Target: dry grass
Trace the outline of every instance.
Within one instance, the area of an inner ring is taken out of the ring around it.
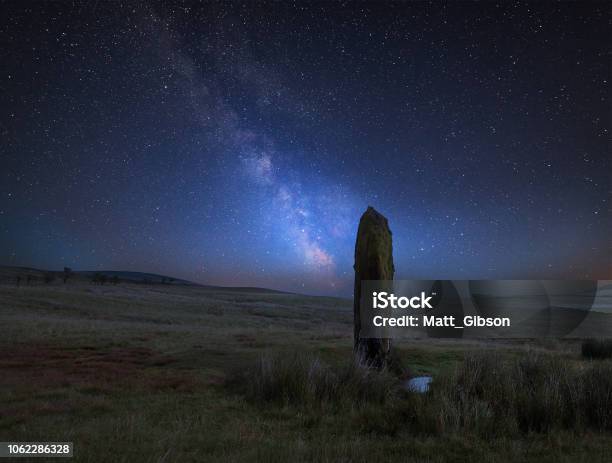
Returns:
[[[382,406],[394,399],[399,394],[397,380],[386,371],[379,372],[351,362],[339,368],[332,368],[316,356],[295,353],[261,357],[254,368],[249,369],[234,380],[234,384],[243,385],[248,398],[255,402],[274,402],[294,406],[338,409],[376,404]]]
[[[469,354],[454,370],[436,377],[429,393],[422,395],[400,391],[400,379],[386,371],[380,372],[350,363],[343,367],[331,368],[316,357],[298,354],[261,358],[254,369],[241,376],[246,396],[255,403],[275,403],[300,409],[324,409],[342,413],[348,409],[361,410],[367,415],[360,417],[363,426],[378,432],[394,434],[403,427],[417,434],[437,435],[463,433],[475,433],[484,437],[520,436],[532,433],[547,433],[564,430],[580,433],[590,430],[600,432],[612,430],[612,363],[602,363],[574,366],[553,355],[531,352],[510,360],[496,351]]]
[[[437,379],[434,383],[431,393],[416,415],[416,423],[421,429],[433,432],[457,432],[468,430],[487,435],[511,435],[539,432],[547,433],[556,430],[566,429],[575,432],[582,432],[588,429],[598,431],[612,430],[612,364],[573,365],[554,355],[532,352],[511,361],[496,353],[470,354],[452,373]]]

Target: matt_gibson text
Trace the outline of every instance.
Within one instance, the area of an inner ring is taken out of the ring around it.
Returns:
[[[412,315],[406,315],[398,317],[386,317],[379,315],[375,315],[372,320],[374,327],[450,327],[460,329],[467,327],[511,327],[511,322],[509,317],[484,317],[477,315],[464,316],[459,325],[456,317],[448,315],[443,316],[423,315],[418,316]]]

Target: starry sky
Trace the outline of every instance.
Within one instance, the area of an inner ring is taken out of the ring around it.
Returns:
[[[429,279],[534,278],[612,278],[611,220],[610,55],[611,12],[609,3],[365,3],[197,3],[90,2],[3,2],[0,8],[0,136],[0,264],[54,269],[147,271],[211,284],[260,286],[316,294],[348,295],[352,292],[354,242],[360,214],[371,204],[388,218],[393,234],[396,277]]]

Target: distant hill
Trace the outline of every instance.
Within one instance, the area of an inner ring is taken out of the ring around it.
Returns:
[[[89,281],[97,274],[106,276],[108,280],[116,276],[122,282],[154,284],[165,284],[185,286],[191,286],[219,291],[258,293],[267,293],[288,294],[290,293],[265,288],[253,287],[231,287],[207,285],[200,284],[186,280],[153,273],[125,271],[101,270],[94,271],[74,271],[73,275],[71,279],[77,281]],[[37,280],[43,280],[45,276],[51,274],[58,280],[63,276],[63,270],[52,271],[26,267],[12,266],[0,266],[0,282],[13,281],[20,276],[23,284],[29,276]]]
[[[168,283],[182,285],[189,285],[202,286],[187,280],[179,279],[159,274],[139,272],[123,271],[111,271],[103,270],[101,271],[77,271],[75,274],[87,277],[92,277],[96,274],[104,275],[109,278],[116,277],[123,281],[154,283]]]

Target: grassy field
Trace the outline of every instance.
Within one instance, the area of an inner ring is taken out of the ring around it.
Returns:
[[[377,394],[371,383],[357,391],[335,387],[333,382],[350,363],[352,348],[352,309],[350,300],[272,293],[210,289],[194,286],[126,283],[95,285],[77,277],[65,285],[60,281],[17,286],[7,281],[0,284],[0,441],[74,441],[76,462],[301,461],[372,461],[431,462],[454,461],[555,461],[607,461],[612,452],[612,433],[604,426],[572,425],[494,433],[461,423],[449,425],[448,412],[464,399],[437,399],[411,394],[397,390],[400,378],[389,376],[381,387],[388,387],[394,398],[371,399]],[[465,369],[475,351],[500,363],[517,361],[535,353],[581,373],[596,364],[609,367],[609,360],[593,361],[582,359],[579,344],[553,341],[530,346],[520,343],[451,342],[428,340],[411,340],[396,344],[397,354],[411,375],[430,373],[442,383]],[[305,355],[322,365],[326,398],[302,403],[300,396],[267,397],[271,386],[261,375],[261,360]],[[434,420],[427,425],[405,411],[421,410]],[[488,419],[488,429],[495,429],[498,414],[486,412],[478,415]],[[436,408],[442,400],[449,400],[448,407]],[[510,379],[499,376],[500,385]],[[342,405],[333,401],[343,395]],[[464,419],[468,411],[457,411]]]

